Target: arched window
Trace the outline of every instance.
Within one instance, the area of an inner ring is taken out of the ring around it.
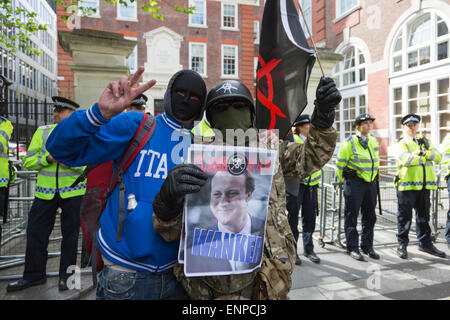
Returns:
[[[345,57],[337,64],[333,70],[333,76],[336,80],[336,84],[340,91],[342,96],[342,101],[336,110],[336,114],[335,127],[339,133],[338,142],[343,140],[354,132],[353,123],[354,119],[360,114],[367,112],[367,87],[366,64],[366,59],[362,51],[355,45],[347,46],[339,52]]]
[[[394,38],[391,49],[390,64],[390,107],[392,118],[390,126],[391,136],[391,145],[402,134],[401,117],[409,113],[416,113],[422,117],[421,130],[424,135],[431,139],[435,145],[441,143],[446,134],[450,132],[449,87],[450,64],[449,53],[449,43],[450,39],[449,24],[439,12],[430,10],[407,20],[401,25]]]

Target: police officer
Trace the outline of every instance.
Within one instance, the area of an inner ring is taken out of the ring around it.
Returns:
[[[25,267],[22,279],[11,283],[7,287],[8,292],[18,291],[29,287],[45,283],[46,279],[47,248],[50,235],[54,226],[57,210],[61,207],[61,230],[62,236],[58,286],[60,291],[68,289],[67,280],[70,275],[68,271],[69,266],[76,265],[78,240],[80,221],[80,206],[86,187],[86,179],[72,189],[70,186],[82,172],[84,167],[71,168],[54,160],[52,156],[46,149],[46,142],[49,136],[58,123],[69,116],[80,106],[76,103],[63,97],[54,96],[52,99],[54,103],[54,124],[39,127],[33,136],[27,154],[22,161],[25,168],[39,171],[36,184],[35,197],[29,213],[27,229],[27,240],[25,260]]]
[[[9,142],[13,131],[13,127],[10,121],[6,117],[0,116],[0,219],[7,214],[7,195],[9,192],[10,173],[8,156]],[[2,226],[0,221],[0,243],[1,245],[2,233]]]
[[[297,244],[299,235],[298,224],[299,211],[301,207],[302,221],[302,232],[304,255],[310,259],[313,263],[320,263],[320,258],[314,252],[312,237],[315,227],[316,220],[316,215],[318,208],[318,185],[321,179],[321,170],[315,172],[310,176],[300,181],[296,194],[291,194],[289,184],[286,178],[286,206],[288,213],[288,220],[295,239]],[[311,119],[307,113],[299,116],[294,123],[293,137],[296,143],[304,144],[307,138],[309,132]],[[301,264],[301,261],[297,254],[296,261],[297,266]]]
[[[361,209],[362,219],[362,230],[360,247],[363,253],[374,259],[379,259],[379,255],[373,250],[374,228],[376,220],[375,210],[377,198],[377,188],[376,181],[378,173],[379,163],[379,146],[377,141],[370,133],[373,127],[373,120],[376,120],[366,113],[360,115],[355,119],[354,124],[356,128],[356,133],[349,137],[341,144],[337,158],[337,173],[340,180],[344,182],[345,214],[344,226],[347,244],[347,253],[353,258],[360,261],[365,261],[359,250],[358,242],[357,221],[359,212]]]
[[[139,95],[133,99],[129,107],[126,108],[126,111],[139,111],[145,113],[147,106],[148,97],[146,95],[142,94]]]
[[[412,220],[412,213],[413,207],[416,211],[416,232],[418,240],[419,250],[440,257],[445,257],[445,253],[439,250],[433,245],[431,237],[431,230],[429,225],[430,213],[430,190],[437,190],[437,184],[433,166],[433,162],[439,163],[441,160],[441,155],[428,139],[417,134],[421,117],[418,115],[411,113],[400,119],[403,126],[403,135],[394,143],[394,155],[397,162],[398,170],[396,175],[395,184],[397,189],[398,205],[398,211],[397,222],[398,232],[397,237],[399,245],[397,249],[398,256],[403,259],[407,258],[407,248],[409,241],[408,236]]]
[[[447,187],[449,195],[449,206],[450,204],[450,134],[447,134],[443,142],[442,141],[441,149],[444,158],[443,165],[445,165],[447,169],[445,175],[445,179],[447,182]],[[447,214],[447,220],[445,232],[445,236],[447,243],[450,249],[450,205]]]

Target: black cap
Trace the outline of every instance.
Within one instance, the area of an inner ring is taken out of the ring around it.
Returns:
[[[401,124],[404,125],[410,124],[413,123],[419,123],[421,119],[422,118],[418,115],[413,113],[409,113],[411,114],[408,114],[401,119]]]
[[[143,94],[140,94],[132,100],[130,105],[132,106],[144,108],[146,107],[146,102],[148,101],[148,97]]]
[[[294,121],[293,126],[296,127],[301,125],[310,123],[311,122],[310,117],[308,114],[303,114],[299,116],[298,116],[296,120]]]
[[[354,126],[357,126],[361,124],[361,122],[368,120],[370,120],[374,121],[376,119],[372,117],[369,114],[365,113],[357,116],[354,122]]]
[[[54,107],[57,108],[57,107],[62,108],[67,108],[75,111],[76,110],[80,107],[78,104],[71,100],[66,98],[57,96],[53,96],[52,98]]]

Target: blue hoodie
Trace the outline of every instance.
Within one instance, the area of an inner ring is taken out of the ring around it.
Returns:
[[[187,149],[191,143],[190,127],[184,127],[167,113],[172,111],[165,106],[166,112],[156,117],[156,126],[153,136],[143,148],[124,175],[124,181],[126,189],[125,204],[126,209],[128,194],[134,194],[138,204],[132,212],[126,212],[123,228],[123,235],[121,241],[116,242],[119,206],[119,188],[116,187],[107,202],[106,208],[101,217],[101,227],[98,232],[98,242],[101,253],[108,259],[119,265],[138,271],[159,273],[169,270],[177,261],[178,241],[166,242],[153,229],[152,217],[153,213],[152,202],[171,168],[187,159]],[[143,118],[143,113],[134,111],[119,114],[108,121],[102,117],[98,105],[94,104],[89,110],[78,110],[58,124],[49,137],[46,145],[47,149],[56,160],[70,166],[91,165],[114,160],[114,168],[133,137]],[[171,100],[166,96],[165,105]],[[167,90],[169,91],[173,82],[171,81]]]

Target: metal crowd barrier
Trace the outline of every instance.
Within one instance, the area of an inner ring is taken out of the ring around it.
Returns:
[[[335,245],[346,249],[345,239],[344,222],[344,206],[343,185],[338,180],[336,176],[336,160],[334,156],[327,165],[324,166],[321,184],[320,183],[318,192],[319,202],[319,217],[316,222],[316,228],[315,237],[322,248],[327,244]],[[380,175],[381,215],[380,214],[379,203],[377,200],[376,214],[377,220],[374,231],[374,247],[397,245],[397,198],[394,180],[397,168],[393,158],[381,157]],[[434,242],[445,239],[439,237],[440,233],[439,230],[444,229],[445,227],[449,202],[446,182],[442,180],[445,169],[435,166],[438,185],[438,190],[431,192],[430,225],[432,232],[432,237]],[[417,243],[415,220],[415,214],[413,214],[413,219],[410,234],[410,243]],[[359,214],[357,228],[359,233],[361,233],[361,216]]]
[[[28,171],[22,170],[16,172],[15,181],[10,187],[8,219],[6,223],[2,224],[2,238],[0,246],[0,280],[4,280],[21,278],[23,273],[23,266],[25,261],[26,239],[26,230],[29,212],[34,199],[34,193],[37,176],[37,171]],[[58,276],[61,239],[60,214],[57,214],[55,224],[49,240],[48,249],[47,276]],[[80,233],[78,249],[80,253],[82,237]]]

